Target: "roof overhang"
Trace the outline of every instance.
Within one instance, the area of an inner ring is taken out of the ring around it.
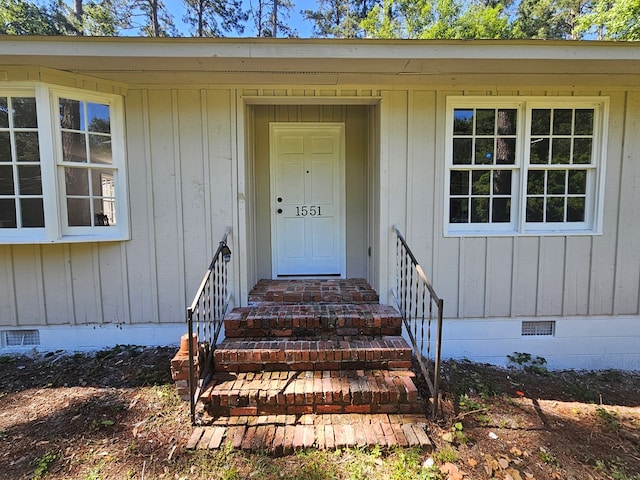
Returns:
[[[363,83],[385,79],[390,83],[416,83],[408,77],[458,78],[464,76],[518,75],[585,76],[604,79],[613,75],[623,76],[625,83],[640,84],[640,49],[637,43],[583,41],[505,41],[473,40],[468,41],[402,40],[272,39],[145,38],[99,37],[32,37],[0,36],[0,65],[34,65],[132,83],[156,83],[183,78],[211,78],[208,83],[251,83],[251,78],[290,79],[294,84],[297,78],[309,83],[313,77],[332,84],[340,78]]]

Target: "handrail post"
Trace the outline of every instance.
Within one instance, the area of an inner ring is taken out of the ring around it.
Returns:
[[[190,404],[190,416],[192,425],[195,424],[195,395],[194,372],[195,368],[193,342],[193,311],[191,307],[187,307],[188,338],[189,371],[188,383]]]

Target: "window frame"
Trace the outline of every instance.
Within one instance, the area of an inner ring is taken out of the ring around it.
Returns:
[[[0,86],[0,96],[11,95],[16,96],[15,92],[35,97],[39,140],[43,204],[45,223],[45,227],[0,228],[0,244],[33,244],[122,241],[130,239],[126,150],[123,97],[119,95],[91,91],[36,82],[19,82]],[[115,186],[116,190],[115,199],[117,224],[108,226],[68,227],[64,178],[63,172],[61,131],[58,102],[60,97],[109,105],[113,164]]]
[[[448,96],[446,100],[445,113],[445,153],[443,219],[444,237],[483,236],[602,235],[606,156],[606,143],[608,132],[609,98],[604,96],[553,97],[549,96],[523,97],[511,96]],[[451,172],[457,170],[481,170],[494,167],[497,165],[457,165],[453,164],[454,114],[455,109],[481,109],[484,108],[517,108],[516,159],[513,168],[517,180],[512,179],[511,223],[456,223],[450,221],[451,179]],[[530,153],[531,129],[531,113],[535,109],[594,109],[593,129],[592,164],[579,166],[589,171],[585,199],[585,222],[526,222],[527,194],[527,180],[530,171],[541,170],[546,166],[558,169],[566,169],[574,164],[530,164]]]

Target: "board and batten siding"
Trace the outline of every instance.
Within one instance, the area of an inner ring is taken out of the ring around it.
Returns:
[[[445,100],[447,95],[477,95],[482,92],[447,91],[385,91],[382,106],[382,152],[381,191],[383,208],[382,225],[399,225],[440,296],[445,299],[445,317],[451,319],[517,317],[549,317],[638,315],[640,311],[640,223],[637,219],[640,203],[640,92],[587,92],[496,92],[507,95],[600,95],[610,97],[610,108],[607,146],[603,228],[603,235],[529,236],[479,236],[457,237],[443,235],[444,213],[443,183],[446,177],[444,156]],[[395,246],[388,241],[389,258],[393,261]],[[383,227],[381,239],[387,234]]]
[[[234,93],[228,89],[189,90],[179,89],[130,89],[125,98],[131,240],[122,242],[38,245],[0,245],[0,326],[30,327],[68,325],[182,324],[185,320],[185,308],[197,288],[220,238],[232,223],[232,177],[235,131],[234,119],[235,114]]]

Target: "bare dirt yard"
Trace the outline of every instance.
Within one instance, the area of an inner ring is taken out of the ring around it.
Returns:
[[[0,479],[411,479],[456,480],[502,479],[507,480],[588,479],[640,480],[640,372],[549,372],[539,360],[522,354],[514,357],[513,368],[505,369],[465,362],[446,362],[443,367],[444,417],[436,424],[430,424],[428,432],[436,447],[433,452],[411,449],[356,448],[337,451],[306,450],[282,457],[234,451],[192,451],[184,449],[191,430],[187,405],[179,400],[169,375],[169,362],[176,348],[145,348],[122,346],[92,354],[40,353],[0,356]]]

